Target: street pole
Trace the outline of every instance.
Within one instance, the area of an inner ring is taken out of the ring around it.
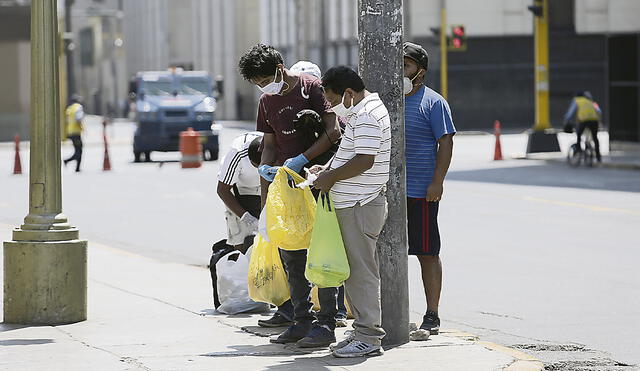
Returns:
[[[542,5],[542,15],[535,17],[534,29],[535,75],[535,121],[534,130],[538,131],[542,131],[550,128],[549,105],[549,48],[548,25],[548,0],[538,0],[536,5]]]
[[[547,130],[552,128],[550,124],[549,103],[549,47],[548,0],[534,0],[533,5],[529,9],[534,13],[534,71],[535,81],[534,85],[535,93],[535,120],[533,129],[530,133],[526,153],[549,152],[560,152],[557,134]]]
[[[55,0],[32,0],[31,5],[31,125],[29,188],[29,211],[22,225],[13,231],[13,240],[4,242],[4,321],[8,323],[51,325],[78,322],[86,319],[87,307],[87,242],[79,239],[79,231],[68,223],[66,215],[62,214],[59,107],[59,93],[57,11]]]
[[[294,48],[294,53],[296,57],[296,61],[304,60],[308,59],[307,36],[307,21],[309,18],[307,9],[308,5],[306,0],[295,0],[294,7],[295,5],[296,21],[295,19],[296,40],[296,44]]]
[[[379,260],[381,283],[382,324],[387,334],[383,341],[385,345],[403,344],[409,341],[408,263],[407,244],[404,120],[404,96],[402,92],[403,67],[402,38],[403,33],[402,16],[402,0],[389,0],[382,2],[378,0],[359,0],[358,22],[359,44],[359,72],[363,79],[368,90],[379,93],[389,112],[391,124],[392,147],[390,167],[390,177],[387,187],[387,199],[390,206],[387,221],[379,239],[377,249]]]
[[[445,0],[441,0],[441,14],[440,37],[440,70],[441,90],[441,94],[446,101],[448,94],[448,72],[447,49],[447,36],[446,29],[447,25],[446,16]]]
[[[74,40],[69,38],[65,43],[64,47],[66,59],[67,79],[67,92],[68,92],[65,103],[70,101],[71,96],[76,93],[75,80],[74,70],[73,51],[70,45],[72,45]],[[65,32],[69,35],[73,32],[72,27],[72,18],[71,11],[75,0],[65,0]]]

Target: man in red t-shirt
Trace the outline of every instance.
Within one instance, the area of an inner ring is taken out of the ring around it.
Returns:
[[[275,175],[278,166],[286,166],[297,172],[330,149],[333,143],[337,142],[340,137],[340,130],[336,115],[331,110],[331,105],[324,97],[320,79],[307,74],[294,74],[285,67],[281,54],[271,46],[257,44],[244,54],[239,60],[239,70],[244,79],[257,86],[264,93],[260,98],[257,116],[257,130],[264,133],[261,163],[258,170],[261,176],[261,193],[263,207],[265,202],[269,184]],[[319,289],[319,298],[321,309],[316,318],[310,298],[311,285],[304,275],[307,251],[305,245],[302,250],[292,251],[280,250],[280,255],[285,269],[287,273],[294,313],[294,324],[278,337],[270,341],[277,343],[296,343],[302,347],[325,347],[335,341],[335,316],[337,312],[337,288]],[[309,108],[320,115],[327,134],[322,136],[306,149],[304,134],[296,131],[294,125],[297,113]]]

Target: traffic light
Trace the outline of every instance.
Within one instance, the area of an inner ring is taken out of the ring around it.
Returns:
[[[465,29],[464,25],[451,25],[452,35],[449,41],[449,51],[465,51],[467,48],[467,42]]]
[[[539,0],[533,0],[533,5],[526,7],[537,17],[542,17],[543,15],[544,5],[543,1]]]

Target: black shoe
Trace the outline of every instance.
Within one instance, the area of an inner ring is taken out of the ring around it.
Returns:
[[[276,338],[271,338],[269,342],[280,344],[294,343],[300,340],[306,336],[309,332],[311,328],[311,324],[306,325],[304,324],[296,324],[288,327],[286,331],[281,334]]]
[[[267,327],[271,328],[276,327],[287,327],[293,325],[293,322],[287,319],[279,313],[275,313],[270,319],[266,320],[258,320],[258,325],[262,327]]]
[[[299,347],[304,348],[308,348],[327,347],[336,341],[335,335],[334,331],[331,331],[327,325],[320,326],[318,325],[314,325],[310,332],[303,338],[296,343]]]
[[[420,329],[427,330],[429,331],[431,335],[438,335],[440,326],[440,319],[437,313],[433,311],[427,311],[423,318],[423,322],[420,327]]]

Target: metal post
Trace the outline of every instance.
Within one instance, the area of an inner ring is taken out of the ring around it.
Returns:
[[[549,47],[548,24],[548,0],[536,0],[536,5],[542,5],[542,15],[535,17],[534,26],[535,60],[535,123],[534,130],[538,131],[542,131],[550,128],[549,105]]]
[[[73,51],[70,45],[73,44],[73,39],[70,39],[65,42],[65,50],[67,73],[67,88],[68,96],[66,102],[69,102],[72,95],[76,93],[75,80],[74,70]],[[73,33],[72,24],[72,17],[71,13],[73,4],[75,0],[65,0],[65,31],[69,34]]]
[[[440,37],[440,72],[441,94],[446,100],[448,96],[448,77],[447,44],[447,34],[446,29],[447,25],[446,16],[445,0],[442,0],[441,5],[441,14]]]
[[[59,94],[57,13],[56,0],[32,0],[31,5],[31,123],[29,190],[29,212],[20,228],[13,229],[13,240],[4,242],[4,320],[8,323],[33,324],[45,324],[49,325],[76,322],[86,320],[87,302],[86,241],[79,240],[79,231],[68,224],[66,215],[62,214],[59,107]]]
[[[387,196],[390,207],[387,221],[378,242],[378,251],[380,266],[382,314],[382,324],[387,334],[382,342],[387,345],[394,345],[408,342],[409,338],[408,328],[409,324],[406,204],[404,121],[404,96],[402,92],[403,67],[402,46],[403,27],[402,22],[403,7],[402,0],[389,0],[382,2],[378,0],[359,0],[358,22],[359,42],[359,72],[363,79],[368,90],[379,93],[389,112],[391,121],[392,149]]]
[[[548,0],[533,0],[534,5],[528,8],[534,13],[534,46],[535,58],[534,65],[535,87],[535,120],[533,128],[529,134],[526,153],[549,152],[560,152],[559,144],[556,133],[547,129],[551,129],[549,110],[549,53]]]

